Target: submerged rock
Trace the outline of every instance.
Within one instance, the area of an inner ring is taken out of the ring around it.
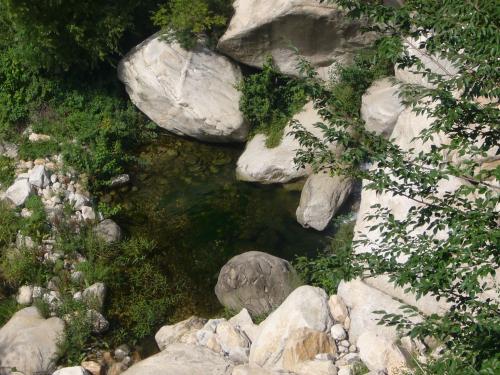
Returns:
[[[45,319],[40,315],[36,307],[28,307],[17,312],[0,330],[0,367],[15,368],[25,374],[30,375],[35,373],[48,371],[49,373],[55,369],[55,364],[54,362],[57,350],[57,342],[62,337],[64,328],[64,322],[60,319],[56,317]]]
[[[309,176],[303,189],[302,192],[299,206],[296,211],[297,221],[306,228],[310,227],[320,231],[324,230],[332,218],[349,196],[353,189],[354,181],[350,178],[339,176],[332,176],[328,173],[320,172],[320,173]]]
[[[254,316],[265,315],[280,305],[285,299],[299,284],[299,280],[295,271],[288,261],[262,252],[252,251],[235,256],[226,263],[220,271],[217,284],[215,288],[215,292],[220,302],[229,309],[238,310],[245,308]]]
[[[163,41],[160,35],[154,35],[133,49],[120,63],[118,70],[119,77],[124,83],[132,102],[158,125],[176,134],[190,136],[200,140],[217,142],[244,141],[248,133],[248,125],[239,109],[240,92],[235,87],[242,77],[239,67],[226,57],[218,54],[200,45],[189,51],[182,48],[179,44]]]

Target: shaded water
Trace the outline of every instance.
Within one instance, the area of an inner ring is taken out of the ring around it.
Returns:
[[[113,199],[124,207],[123,211],[118,218],[120,224],[129,234],[141,234],[156,240],[163,260],[187,276],[188,287],[194,303],[184,312],[208,316],[219,312],[221,308],[213,291],[220,268],[234,255],[251,250],[264,251],[292,261],[296,255],[312,254],[326,245],[331,228],[322,233],[304,229],[296,222],[295,213],[301,194],[289,186],[267,186],[238,182],[235,177],[236,160],[243,150],[243,146],[213,145],[180,138],[169,134],[162,134],[156,142],[141,151],[139,166],[132,173],[132,190],[121,192]]]

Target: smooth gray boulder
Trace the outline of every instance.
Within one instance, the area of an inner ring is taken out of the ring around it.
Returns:
[[[215,289],[216,294],[221,304],[230,309],[238,311],[245,307],[253,316],[259,316],[268,313],[279,306],[286,298],[300,283],[298,276],[289,262],[285,260],[266,253],[255,251],[251,251],[236,256],[229,260],[221,269]]]
[[[47,319],[41,317],[36,307],[27,307],[17,312],[0,330],[0,367],[15,368],[26,375],[47,371],[51,373],[55,368],[54,360],[57,352],[57,341],[62,338],[64,327],[64,323],[61,319],[54,317]]]
[[[118,73],[120,80],[124,82],[127,91],[133,103],[152,120],[161,127],[179,135],[186,135],[204,141],[221,142],[244,141],[248,133],[248,125],[239,109],[240,92],[236,89],[236,85],[242,78],[239,67],[226,57],[200,45],[189,51],[182,48],[179,44],[166,42],[157,34],[147,39],[129,52],[119,64]]]
[[[122,232],[120,227],[112,219],[106,219],[101,222],[94,228],[94,232],[99,238],[108,243],[113,243],[121,241],[122,237]]]
[[[209,349],[205,347],[185,344],[172,344],[159,353],[135,364],[126,371],[121,374],[126,375],[231,375],[233,370],[233,365],[229,360]]]
[[[330,221],[350,195],[354,186],[354,181],[350,178],[342,176],[332,176],[326,172],[321,172],[309,176],[302,191],[299,206],[296,212],[297,221],[305,228],[312,228],[320,231],[324,230]]]
[[[325,2],[321,3],[317,0],[235,0],[233,6],[235,11],[227,30],[218,42],[218,49],[232,58],[245,64],[261,68],[268,56],[271,56],[281,71],[287,74],[297,74],[297,65],[298,59],[293,47],[316,68],[327,68],[335,62],[347,63],[351,61],[354,52],[360,48],[370,45],[374,38],[372,34],[362,34],[359,30],[358,23],[349,18],[335,5]]]

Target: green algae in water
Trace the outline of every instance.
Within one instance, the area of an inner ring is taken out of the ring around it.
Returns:
[[[251,250],[264,251],[291,261],[296,255],[310,255],[325,247],[328,241],[328,231],[321,233],[303,228],[296,222],[295,213],[300,197],[300,192],[283,188],[277,185],[267,186],[238,182],[235,177],[236,160],[243,150],[242,146],[218,145],[206,144],[165,134],[155,143],[140,151],[141,162],[132,175],[132,183],[138,189],[116,195],[114,203],[120,203],[124,208],[117,220],[126,232],[132,235],[140,235],[153,239],[159,244],[157,256],[166,269],[174,267],[188,285],[190,303],[184,303],[175,314],[174,320],[193,314],[209,316],[219,313],[221,309],[214,292],[214,288],[220,268],[234,255]]]

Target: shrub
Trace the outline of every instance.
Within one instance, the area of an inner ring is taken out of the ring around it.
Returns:
[[[11,287],[16,288],[22,285],[28,284],[41,285],[45,283],[50,277],[51,273],[49,267],[42,262],[38,257],[35,251],[31,249],[22,248],[20,249],[10,249],[10,251],[4,253],[1,258],[0,269],[2,276]]]
[[[0,327],[2,327],[21,307],[21,306],[17,304],[15,298],[7,298],[3,299],[0,299]]]
[[[0,200],[0,255],[1,251],[15,241],[19,223],[19,217],[15,213],[4,201]]]
[[[232,0],[170,0],[160,7],[154,14],[152,18],[155,25],[161,27],[165,37],[168,41],[176,40],[185,48],[189,49],[194,47],[200,35],[205,35],[209,37],[209,43],[214,44],[222,34],[232,12]]]
[[[20,219],[19,224],[19,228],[22,235],[29,236],[35,240],[39,240],[46,234],[50,231],[50,227],[48,223],[44,205],[40,197],[36,195],[31,195],[24,204],[26,208],[31,211],[31,216]]]
[[[6,187],[10,185],[14,182],[15,176],[14,164],[13,160],[7,157],[1,156],[0,157],[0,186]]]
[[[266,143],[267,147],[276,147],[281,141],[285,127],[294,114],[301,110],[305,104],[307,99],[305,91],[299,79],[286,76],[279,72],[271,58],[268,58],[263,67],[262,71],[249,76],[243,79],[239,86],[242,96],[240,100],[240,109],[250,124],[252,134],[262,133],[267,136]]]
[[[336,220],[336,234],[331,240],[328,247],[313,258],[303,256],[295,258],[294,266],[305,284],[321,287],[330,295],[336,293],[338,285],[341,280],[349,280],[360,274],[360,270],[353,265],[352,260],[353,256],[352,243],[354,222],[343,222],[344,218],[340,217]]]

